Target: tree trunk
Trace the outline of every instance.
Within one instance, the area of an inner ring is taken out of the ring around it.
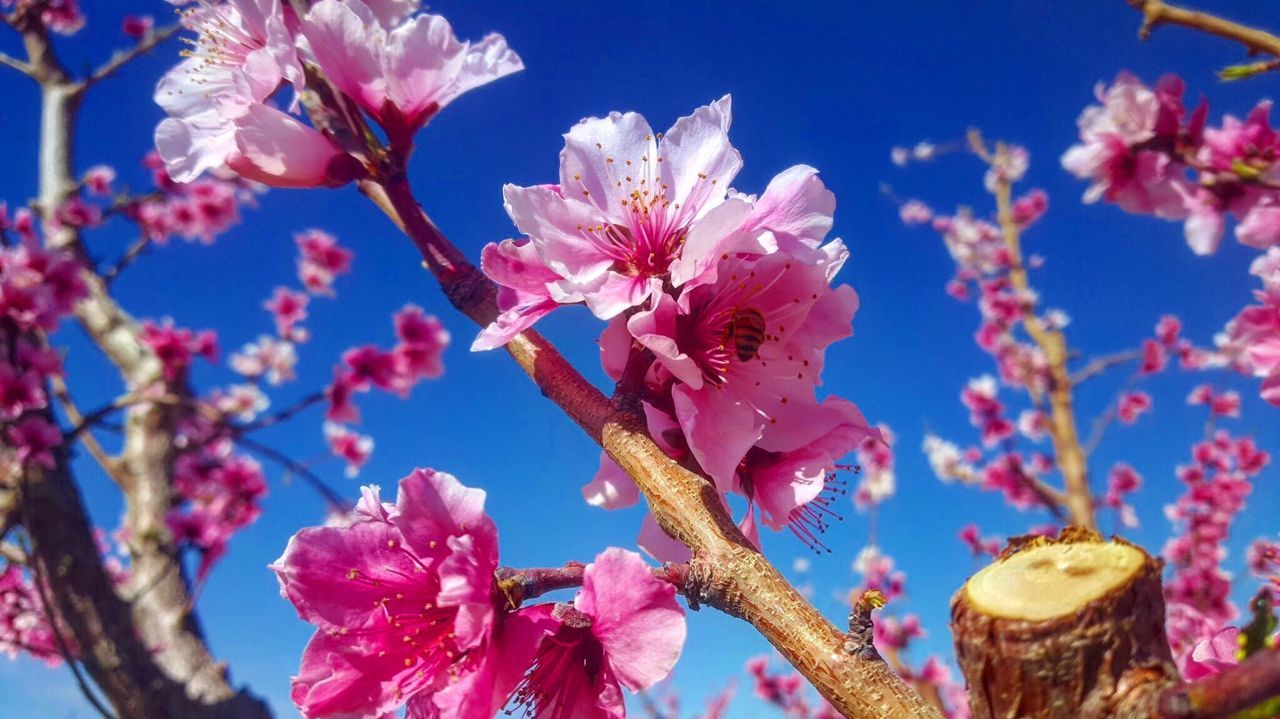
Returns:
[[[1068,527],[1058,539],[1031,537],[1015,539],[996,562],[974,575],[952,599],[952,625],[959,663],[969,688],[973,719],[1051,719],[1144,716],[1158,690],[1179,681],[1164,631],[1165,610],[1160,579],[1161,562],[1138,547],[1121,540],[1106,541],[1091,531]]]

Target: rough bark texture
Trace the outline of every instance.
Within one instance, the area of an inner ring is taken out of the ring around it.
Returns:
[[[83,647],[101,643],[129,661],[100,660],[91,673],[122,717],[241,717],[253,719],[270,716],[264,704],[230,686],[225,666],[211,655],[195,614],[188,582],[165,519],[175,500],[171,483],[173,408],[158,404],[140,404],[127,409],[123,451],[108,469],[125,494],[125,527],[129,530],[132,579],[118,593],[102,568],[81,499],[67,467],[60,467],[53,480],[33,481],[26,514],[33,518],[27,529],[35,544],[60,553],[51,571],[68,562],[78,569],[71,575],[60,570],[49,574],[58,610],[67,625],[90,633],[76,638]],[[46,219],[77,189],[74,168],[75,129],[86,82],[72,79],[58,59],[40,22],[15,22],[22,35],[33,77],[40,84],[39,206]],[[83,277],[90,294],[76,307],[76,315],[89,336],[118,369],[128,390],[147,387],[161,377],[160,362],[141,341],[139,324],[110,296],[105,280],[86,266]],[[47,244],[88,259],[78,233],[68,227],[47,233]],[[116,56],[100,74],[103,78],[140,50]],[[81,579],[77,585],[62,586],[62,577]],[[122,606],[131,617],[128,622],[116,613]],[[149,50],[158,40],[153,38],[144,45]],[[98,617],[96,607],[110,616]]]
[[[1096,598],[1046,619],[1030,620],[994,616],[978,606],[970,594],[968,582],[952,600],[952,626],[959,663],[968,685],[974,719],[1064,719],[1080,717],[1147,717],[1148,702],[1158,689],[1177,683],[1178,677],[1164,633],[1164,603],[1160,580],[1161,562],[1135,547],[1142,556],[1141,564],[1128,578]],[[1015,541],[996,562],[1001,564],[1020,552],[1034,552],[1055,545],[1104,542],[1096,533],[1068,528],[1059,539],[1023,538]],[[1079,567],[1064,570],[1079,575]]]

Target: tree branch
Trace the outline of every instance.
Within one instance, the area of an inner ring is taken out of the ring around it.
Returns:
[[[323,497],[334,511],[348,511],[352,505],[341,494],[331,487],[318,475],[307,466],[293,459],[284,453],[269,446],[243,436],[234,436],[234,442],[276,463],[291,473],[300,477]]]
[[[711,483],[668,458],[647,434],[643,417],[631,403],[612,402],[571,367],[552,345],[535,332],[526,331],[509,342],[505,349],[547,397],[558,405],[635,480],[662,529],[693,550],[687,577],[696,598],[752,623],[844,716],[861,718],[940,717],[938,711],[905,684],[881,659],[845,652],[845,634],[817,612],[745,538],[729,516]],[[410,237],[453,306],[483,327],[497,317],[496,289],[424,215],[402,175],[379,182],[363,180],[360,188]]]
[[[1264,53],[1280,57],[1280,38],[1270,33],[1206,13],[1171,5],[1161,0],[1126,0],[1129,4],[1143,14],[1143,23],[1139,30],[1139,38],[1147,40],[1153,30],[1164,24],[1181,25],[1242,44],[1251,53]]]
[[[1234,716],[1275,697],[1280,697],[1280,649],[1272,648],[1256,653],[1237,666],[1228,668],[1218,674],[1184,685],[1165,690],[1160,697],[1156,719],[1223,719]]]
[[[76,640],[82,644],[101,643],[105,652],[90,673],[123,718],[140,717],[229,717],[257,719],[270,715],[260,700],[231,688],[225,665],[213,659],[195,614],[179,553],[165,520],[175,501],[171,478],[175,407],[156,403],[132,405],[126,412],[124,445],[114,475],[125,491],[125,526],[131,535],[132,582],[156,582],[129,605],[121,602],[105,574],[70,474],[59,475],[54,485],[41,481],[35,487],[52,487],[46,510],[74,512],[87,527],[67,535],[65,526],[48,527],[47,551],[74,557],[89,586],[72,588],[58,610],[69,626],[81,628]],[[47,220],[79,188],[73,172],[76,121],[87,84],[72,79],[53,49],[43,23],[30,15],[33,5],[15,13],[13,24],[22,35],[28,63],[41,87],[38,208]],[[160,362],[140,338],[139,324],[112,299],[102,277],[91,269],[77,229],[65,226],[45,232],[46,244],[86,260],[82,275],[89,294],[74,311],[89,336],[117,367],[130,392],[151,386],[162,377]],[[110,650],[136,644],[140,651],[128,661],[112,661]],[[57,563],[49,577],[60,590],[68,578]]]
[[[8,67],[34,79],[34,70],[26,63],[0,51],[0,66]]]
[[[173,36],[181,29],[178,23],[153,30],[135,45],[129,48],[116,51],[108,61],[96,69],[81,83],[82,91],[101,81],[106,79],[132,61],[149,52],[161,43]]]
[[[1091,360],[1084,366],[1071,375],[1072,386],[1078,386],[1088,380],[1100,375],[1113,368],[1141,358],[1142,350],[1128,350],[1095,358]]]
[[[1080,444],[1073,404],[1073,384],[1067,367],[1068,353],[1064,334],[1059,330],[1047,328],[1035,312],[1035,308],[1029,305],[1023,311],[1023,324],[1028,334],[1044,354],[1048,370],[1050,414],[1050,432],[1059,469],[1064,479],[1065,503],[1074,524],[1090,529],[1097,527],[1084,452]],[[1030,289],[1027,272],[1023,264],[1020,242],[1020,229],[1014,220],[1012,210],[1012,186],[1008,180],[998,177],[993,192],[996,200],[998,220],[1009,256],[1009,281],[1016,292],[1029,297]],[[1002,162],[1008,150],[1002,143],[997,145],[994,155],[987,149],[979,132],[972,130],[969,137],[975,153],[992,165]]]

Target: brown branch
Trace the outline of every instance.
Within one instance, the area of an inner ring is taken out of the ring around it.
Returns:
[[[321,495],[332,510],[345,512],[351,508],[351,503],[307,466],[290,457],[286,454],[269,446],[243,436],[234,436],[234,442],[267,459],[279,465],[289,472],[300,477]]]
[[[120,473],[118,460],[110,455],[101,445],[91,431],[85,431],[78,434],[79,438],[89,453],[105,472],[118,486],[122,486],[123,479]],[[68,419],[74,426],[85,427],[85,419],[70,395],[69,389],[64,378],[56,375],[51,378],[51,388]]]
[[[1064,479],[1066,505],[1074,524],[1091,529],[1097,527],[1085,456],[1080,444],[1073,404],[1073,383],[1067,367],[1068,355],[1065,335],[1059,330],[1048,328],[1036,314],[1034,307],[1028,304],[1023,311],[1023,324],[1028,334],[1044,354],[1048,370],[1050,417],[1050,431],[1058,467]],[[998,220],[1009,257],[1009,281],[1015,291],[1024,296],[1031,296],[1028,276],[1022,260],[1019,228],[1012,215],[1012,183],[999,177],[993,191],[996,200]],[[976,154],[993,165],[1002,161],[1008,150],[1003,144],[998,144],[993,156],[987,149],[979,133],[971,130],[970,141]]]
[[[277,412],[233,428],[234,434],[241,435],[281,424],[313,406],[325,400],[326,394],[322,390],[305,396],[290,406]]]
[[[17,71],[29,77],[35,78],[33,69],[26,63],[0,51],[0,66],[8,67]]]
[[[181,408],[155,402],[130,406],[126,412],[123,449],[113,474],[125,492],[125,527],[131,536],[131,584],[155,582],[132,603],[123,603],[106,577],[72,477],[66,472],[31,486],[48,489],[45,495],[24,496],[24,502],[44,502],[43,511],[31,511],[32,517],[61,512],[72,514],[60,524],[48,520],[27,527],[35,542],[42,536],[53,585],[63,597],[58,611],[83,646],[100,644],[104,651],[89,672],[122,717],[227,717],[259,719],[270,715],[263,703],[231,686],[225,665],[214,659],[192,608],[193,604],[178,549],[165,520],[176,499],[171,480],[174,424]],[[21,33],[29,64],[41,90],[38,208],[47,220],[78,189],[73,158],[78,112],[88,83],[72,79],[57,55],[31,4],[13,15],[12,24]],[[90,337],[117,368],[130,393],[150,387],[162,377],[160,362],[141,340],[139,324],[111,297],[103,277],[92,270],[77,229],[66,226],[46,232],[46,245],[71,253],[84,262],[82,277],[89,293],[76,307],[75,315]],[[59,563],[72,561],[85,584],[78,586]],[[135,644],[139,650],[123,661],[111,658],[116,649],[132,652]]]
[[[1237,666],[1226,669],[1220,673],[1188,684],[1164,690],[1159,700],[1156,719],[1226,719],[1280,695],[1280,649],[1273,648],[1256,653]]]
[[[1095,358],[1071,375],[1072,386],[1078,386],[1088,380],[1101,375],[1113,368],[1141,358],[1142,350],[1128,350]]]
[[[119,259],[101,273],[104,283],[109,285],[115,281],[121,273],[131,265],[152,245],[153,241],[150,235],[144,235],[129,245]]]
[[[1139,37],[1145,41],[1154,29],[1164,24],[1181,25],[1242,44],[1251,53],[1264,53],[1280,57],[1280,38],[1268,32],[1233,22],[1217,16],[1168,4],[1162,0],[1127,0],[1128,3],[1143,14],[1143,23],[1139,30]]]
[[[695,598],[748,621],[845,716],[862,718],[939,717],[938,711],[905,684],[881,659],[845,652],[845,634],[817,612],[745,538],[729,516],[711,483],[667,457],[647,434],[644,419],[633,402],[612,402],[588,382],[541,335],[529,330],[508,343],[506,350],[548,399],[556,403],[636,481],[657,521],[671,536],[692,548],[687,582]],[[496,289],[429,220],[417,204],[402,174],[380,182],[361,181],[361,189],[410,237],[453,306],[483,327],[497,317]]]

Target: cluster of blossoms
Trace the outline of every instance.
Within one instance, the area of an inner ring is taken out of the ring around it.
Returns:
[[[1260,392],[1263,399],[1274,405],[1280,406],[1280,247],[1273,247],[1252,262],[1250,272],[1261,280],[1263,288],[1254,292],[1258,304],[1246,306],[1225,326],[1225,340],[1219,349],[1240,372],[1263,379]]]
[[[226,552],[229,540],[235,533],[253,523],[261,514],[261,501],[267,493],[267,485],[261,466],[252,458],[236,451],[228,422],[213,420],[198,411],[186,416],[176,429],[175,440],[178,450],[173,467],[173,487],[180,501],[166,516],[166,522],[178,545],[196,550],[200,557],[196,580],[203,580],[215,564]]]
[[[21,652],[43,661],[53,667],[62,661],[62,654],[50,622],[50,615],[31,577],[17,566],[9,565],[0,574],[0,653],[15,659]]]
[[[1228,326],[1221,352],[1239,371],[1263,378],[1263,399],[1278,405],[1276,347],[1280,345],[1280,324],[1274,320],[1274,268],[1280,260],[1276,249],[1280,244],[1280,136],[1269,126],[1270,101],[1261,101],[1243,121],[1227,114],[1219,127],[1206,126],[1208,106],[1203,102],[1191,113],[1183,106],[1184,83],[1175,76],[1165,76],[1151,89],[1130,73],[1121,73],[1110,86],[1099,84],[1096,94],[1100,104],[1087,107],[1079,119],[1080,141],[1061,158],[1067,170],[1091,183],[1085,195],[1086,203],[1104,199],[1132,213],[1184,221],[1187,242],[1196,254],[1211,254],[1218,248],[1229,215],[1236,218],[1234,233],[1238,242],[1268,252],[1255,263],[1251,272],[1263,279],[1264,289],[1257,294],[1261,304],[1245,308]]]
[[[832,224],[834,198],[810,167],[796,166],[776,176],[758,198],[729,188],[743,162],[729,141],[730,99],[726,97],[678,120],[667,133],[655,133],[640,114],[627,113],[583,120],[565,135],[558,184],[504,188],[507,211],[526,238],[488,245],[482,253],[482,270],[499,285],[500,317],[477,337],[472,349],[498,347],[559,306],[582,303],[608,325],[600,337],[603,364],[610,376],[637,386],[651,434],[669,455],[711,477],[722,494],[738,492],[751,503],[742,526],[752,536],[760,522],[775,530],[787,527],[812,546],[831,515],[823,493],[839,489],[833,477],[837,460],[875,434],[852,403],[838,397],[816,398],[825,347],[849,335],[858,297],[850,287],[831,284],[849,254],[839,239],[823,244]],[[639,493],[623,472],[606,457],[595,480],[583,489],[589,503],[610,509],[634,504]],[[667,541],[650,518],[640,544],[660,559],[682,559],[685,550]]]
[[[893,448],[897,437],[887,425],[881,424],[876,427],[880,436],[868,435],[855,450],[858,463],[856,468],[859,473],[859,481],[853,496],[854,505],[860,509],[874,508],[893,497],[896,491],[896,478],[894,470],[894,453]]]
[[[321,112],[354,123],[360,111],[380,125],[393,146],[407,151],[414,133],[450,102],[468,90],[522,69],[522,63],[500,35],[491,35],[477,43],[459,42],[444,17],[417,13],[417,1],[319,0],[300,16],[293,3],[276,0],[231,0],[217,4],[201,3],[183,12],[182,24],[197,35],[187,58],[160,81],[154,99],[170,115],[156,129],[156,145],[173,179],[186,183],[207,171],[225,167],[250,180],[285,187],[338,186],[364,174],[368,158],[361,147],[345,147],[328,118],[313,128],[294,114],[304,90],[333,99]],[[279,106],[279,95],[290,87],[296,98]],[[348,127],[344,139],[363,136],[359,127]],[[304,71],[313,66],[324,79]]]
[[[85,25],[86,19],[79,6],[78,0],[0,0],[0,9],[12,9],[16,12],[21,12],[31,7],[40,6],[40,21],[47,29],[62,35],[71,35],[76,33]]]
[[[1239,613],[1230,601],[1231,577],[1221,566],[1231,523],[1241,510],[1252,487],[1251,481],[1269,462],[1270,457],[1249,438],[1236,438],[1225,430],[1217,430],[1207,440],[1192,446],[1192,463],[1178,468],[1179,479],[1188,487],[1176,503],[1166,508],[1167,518],[1181,526],[1181,532],[1166,543],[1163,554],[1173,571],[1165,589],[1168,612],[1168,635],[1175,657],[1185,669],[1194,648],[1201,642],[1212,640]]]
[[[1247,562],[1251,572],[1256,576],[1264,580],[1268,585],[1276,601],[1280,601],[1280,542],[1266,539],[1257,539],[1250,546],[1247,553]]]
[[[239,221],[241,206],[254,202],[255,195],[261,191],[260,185],[242,178],[227,170],[220,170],[182,182],[175,181],[166,170],[164,162],[156,152],[150,152],[142,162],[150,172],[155,191],[141,196],[117,198],[113,210],[138,225],[142,235],[158,245],[165,245],[172,237],[209,244]],[[114,175],[108,168],[103,168],[109,175],[101,170],[96,174],[92,171],[85,176],[84,184],[93,195],[108,196],[112,194],[110,182]]]
[[[335,368],[333,382],[324,390],[327,401],[325,434],[333,453],[347,461],[349,476],[354,476],[372,451],[372,439],[358,435],[341,424],[359,422],[360,414],[353,400],[355,394],[368,392],[374,388],[404,397],[421,381],[440,377],[444,371],[442,356],[450,341],[450,334],[436,317],[425,314],[421,308],[414,305],[405,305],[393,318],[398,343],[388,351],[372,345],[365,345],[347,350],[342,357],[342,364]]]
[[[548,719],[614,719],[625,715],[621,687],[642,692],[668,676],[682,648],[686,629],[674,585],[656,577],[639,555],[616,548],[606,550],[582,571],[582,588],[572,602],[521,606],[494,576],[498,566],[498,530],[484,510],[485,493],[441,472],[420,469],[401,481],[396,504],[382,503],[376,488],[366,487],[362,500],[342,524],[300,530],[274,565],[284,595],[317,630],[305,651],[291,696],[305,717],[381,716],[407,703],[409,716],[487,719],[506,706]]]
[[[62,443],[62,431],[41,414],[48,407],[49,397],[46,388],[49,379],[62,373],[61,357],[41,340],[39,331],[52,332],[86,292],[80,273],[81,264],[65,253],[41,248],[20,229],[22,243],[0,249],[0,341],[5,349],[0,362],[0,423],[6,444],[15,455],[7,460],[53,467],[53,450]],[[0,205],[0,235],[4,235],[10,227],[4,208]]]
[[[1018,450],[1018,439],[1041,443],[1047,435],[1045,414],[1035,409],[1025,410],[1015,422],[1007,418],[1005,404],[999,398],[997,380],[989,374],[970,380],[960,394],[961,402],[969,411],[971,424],[979,430],[983,447],[993,451],[990,456],[978,445],[962,449],[953,443],[932,434],[926,434],[922,447],[936,476],[944,482],[957,481],[979,487],[983,490],[1000,492],[1009,504],[1021,510],[1045,506],[1046,498],[1036,491],[1036,481],[1053,470],[1055,465],[1051,456],[1044,452],[1031,452],[1027,457]]]

